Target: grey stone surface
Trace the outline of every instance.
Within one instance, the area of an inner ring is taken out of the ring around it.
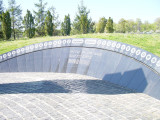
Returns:
[[[90,120],[160,120],[160,101],[156,99],[142,93],[136,93],[130,90],[102,80],[95,78],[87,76],[75,74],[52,73],[0,73],[0,120],[23,120],[21,119],[29,120]]]

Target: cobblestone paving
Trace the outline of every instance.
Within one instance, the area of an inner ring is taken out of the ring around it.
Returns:
[[[0,120],[24,120],[22,119],[31,120],[93,120],[154,120],[160,120],[160,101],[149,96],[141,93],[135,93],[129,90],[125,89],[113,84],[91,77],[73,74],[47,73],[5,73],[0,75]]]

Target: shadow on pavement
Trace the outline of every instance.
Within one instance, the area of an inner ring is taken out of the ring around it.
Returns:
[[[128,89],[122,88],[121,87],[111,83],[107,82],[103,80],[45,80],[43,81],[30,82],[18,83],[0,84],[0,94],[12,94],[29,93],[79,93],[96,94],[123,94],[132,93],[134,92]]]

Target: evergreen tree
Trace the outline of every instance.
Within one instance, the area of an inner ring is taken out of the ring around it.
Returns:
[[[2,23],[1,22],[3,10],[4,10],[3,6],[3,2],[4,1],[0,0],[0,38],[3,38],[2,26],[1,25]]]
[[[3,6],[3,0],[0,0],[0,15],[1,15],[4,9]]]
[[[64,37],[66,35],[65,32],[66,31],[65,28],[64,22],[62,22],[61,25],[61,33]]]
[[[95,22],[91,21],[93,22],[90,22],[89,33],[94,33],[96,30],[96,26]]]
[[[85,34],[89,32],[89,28],[90,26],[91,20],[88,19],[88,15],[90,11],[87,10],[87,6],[86,8],[83,4],[83,0],[80,7],[79,5],[78,8],[78,14],[77,14],[75,19],[73,25],[74,30],[78,33],[82,33]]]
[[[15,40],[19,35],[22,31],[21,28],[22,30],[22,18],[21,13],[22,15],[22,9],[21,11],[20,5],[16,5],[16,1],[14,0],[9,0],[8,5],[9,5],[9,9],[11,17],[11,22],[12,32],[14,39]]]
[[[113,18],[112,20],[110,16],[109,18],[106,25],[106,32],[111,33],[115,32],[114,31],[113,26]]]
[[[62,22],[61,27],[61,31],[62,35],[70,35],[71,27],[71,23],[69,13],[66,17],[65,15],[64,22]]]
[[[101,17],[98,23],[96,28],[96,32],[100,33],[104,33],[105,28],[107,21],[107,20],[104,16],[102,19]]]
[[[23,24],[24,24],[25,32],[24,30],[25,35],[29,38],[32,38],[35,34],[35,30],[34,21],[34,17],[33,17],[31,12],[28,10],[27,9],[27,13],[24,17]]]
[[[11,20],[9,12],[7,11],[6,13],[2,13],[2,30],[4,39],[6,40],[10,39],[11,35]]]
[[[39,36],[41,36],[45,35],[45,31],[44,26],[45,28],[45,23],[46,13],[45,8],[47,4],[48,3],[44,3],[44,0],[39,0],[39,3],[36,3],[35,6],[38,10],[39,11],[34,11],[35,15],[36,26],[36,30]]]
[[[53,19],[50,11],[48,9],[47,15],[45,21],[45,34],[51,36],[53,35],[53,26],[52,19]]]
[[[52,16],[53,30],[53,35],[58,35],[58,31],[57,28],[59,27],[60,23],[59,19],[58,21],[59,16],[56,11],[55,6],[54,8],[53,6],[49,8],[49,12],[50,11]]]

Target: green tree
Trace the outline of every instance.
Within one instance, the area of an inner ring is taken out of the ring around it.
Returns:
[[[127,32],[126,31],[126,20],[122,18],[121,18],[118,23],[119,24],[118,27],[119,27],[118,30],[119,28],[118,32],[123,33]]]
[[[100,19],[96,27],[96,32],[100,33],[104,33],[105,28],[107,21],[108,20],[104,17],[100,18]]]
[[[52,19],[53,27],[53,35],[58,35],[59,34],[59,30],[57,28],[59,27],[60,23],[59,19],[58,21],[59,16],[56,11],[55,7],[53,6],[49,8],[50,13],[51,12],[52,17],[53,21]]]
[[[77,33],[81,33],[85,34],[88,33],[90,28],[89,29],[91,21],[88,17],[88,16],[90,12],[90,11],[86,9],[88,8],[83,5],[83,1],[82,1],[80,6],[78,6],[78,14],[77,14],[75,19],[74,20],[73,24],[73,28]]]
[[[2,24],[1,21],[2,17],[1,19],[3,11],[4,10],[3,5],[3,1],[1,0],[0,1],[0,38],[3,38],[2,26],[1,25]]]
[[[25,35],[29,38],[32,38],[35,34],[35,30],[34,21],[34,17],[33,17],[31,12],[28,10],[27,9],[27,13],[24,17],[23,24],[24,24],[25,32],[24,30]]]
[[[117,23],[114,22],[113,25],[114,32],[117,32]]]
[[[1,15],[4,9],[3,4],[3,0],[0,0],[0,15]]]
[[[61,31],[62,35],[70,35],[71,27],[70,15],[69,14],[65,16],[64,21],[63,23],[62,21],[61,27]]]
[[[39,11],[34,11],[35,15],[36,27],[36,32],[37,32],[39,36],[44,36],[45,34],[45,28],[44,30],[45,26],[45,22],[46,14],[45,8],[47,4],[47,3],[43,1],[45,0],[39,0],[39,3],[34,4],[35,6],[38,10]]]
[[[149,32],[152,28],[151,29],[151,24],[147,21],[145,21],[141,26],[141,31],[145,31]]]
[[[89,33],[95,33],[96,31],[96,25],[94,21],[92,21],[91,23],[90,21]]]
[[[135,32],[136,30],[136,22],[135,24],[134,20],[126,20],[126,31],[129,32]]]
[[[113,26],[113,18],[112,20],[110,16],[109,18],[106,25],[106,32],[111,33],[115,32],[114,31]]]
[[[136,19],[136,24],[137,32],[140,32],[141,31],[142,23],[141,19],[139,18]]]
[[[156,30],[160,30],[160,17],[156,19],[154,23],[156,27]]]
[[[45,21],[45,34],[51,36],[53,35],[53,26],[52,19],[53,19],[50,11],[48,9],[47,15]]]
[[[12,33],[15,41],[16,37],[19,37],[19,34],[23,33],[22,32],[22,18],[21,13],[22,15],[22,9],[21,11],[20,5],[16,5],[16,1],[14,0],[9,0],[8,4],[9,8],[10,16],[11,14],[11,23]]]
[[[7,11],[6,13],[2,13],[2,30],[4,39],[6,40],[10,39],[11,35],[11,20],[9,12]]]

